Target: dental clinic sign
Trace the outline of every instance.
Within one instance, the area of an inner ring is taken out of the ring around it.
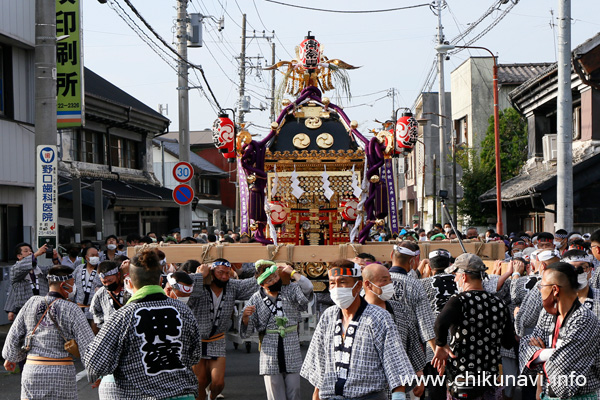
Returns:
[[[53,245],[56,249],[56,245],[58,230],[58,211],[57,190],[58,186],[57,165],[57,146],[43,145],[37,146],[36,159],[36,190],[37,220],[36,233],[38,246],[47,243]]]

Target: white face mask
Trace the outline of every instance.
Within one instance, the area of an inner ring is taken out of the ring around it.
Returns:
[[[90,257],[89,260],[89,264],[92,264],[90,265],[95,266],[99,264],[99,257]]]
[[[177,297],[177,300],[181,301],[182,303],[187,304],[190,299],[189,295],[188,297]]]
[[[72,286],[72,290],[69,294],[68,292],[68,300],[75,302],[76,295],[76,291],[77,287],[74,285]],[[64,290],[64,287],[63,288]]]
[[[560,241],[554,240],[554,243],[555,247],[559,248],[560,246],[561,248],[562,242]]]
[[[134,294],[133,287],[131,280],[128,276],[124,280],[124,287],[127,292],[132,295]]]
[[[382,290],[382,294],[378,294],[374,292],[378,297],[379,299],[383,301],[387,301],[391,299],[394,295],[395,291],[393,283],[390,283],[384,286],[380,287],[372,283],[370,283],[374,286]]]
[[[345,288],[336,287],[330,290],[331,299],[336,305],[342,309],[347,309],[355,300],[356,296],[352,294],[353,289],[357,286],[358,280],[352,288]]]
[[[427,237],[428,236],[420,236],[419,239],[419,241],[426,241],[428,240]]]
[[[444,230],[446,233],[450,233],[451,232],[451,228],[444,228]]]
[[[115,244],[108,244],[107,247],[108,250],[115,250],[117,247],[117,245]]]

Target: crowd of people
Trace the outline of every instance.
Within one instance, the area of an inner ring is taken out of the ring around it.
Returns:
[[[130,235],[123,241],[111,234],[101,247],[89,241],[67,247],[64,256],[43,246],[35,251],[28,243],[18,244],[5,309],[12,323],[2,353],[7,371],[21,370],[21,399],[77,399],[74,358],[80,358],[101,399],[219,399],[225,386],[226,332],[233,326],[244,340],[258,333],[260,344],[260,371],[269,400],[300,400],[301,376],[315,388],[311,399],[364,400],[420,398],[431,399],[512,399],[518,386],[523,399],[597,399],[600,386],[600,267],[600,230],[590,234],[565,231],[511,234],[504,239],[490,230],[481,234],[471,227],[464,236],[470,240],[505,241],[505,260],[497,260],[490,269],[478,255],[465,253],[454,258],[443,243],[453,235],[440,226],[431,232],[404,231],[395,243],[388,259],[378,260],[366,253],[329,263],[327,275],[329,285],[327,293],[313,293],[313,283],[290,264],[252,259],[242,266],[221,258],[205,264],[193,259],[179,265],[167,262],[165,253],[151,243],[168,239],[149,232],[146,236]],[[320,303],[317,325],[305,358],[301,355],[298,329],[302,315],[313,301]],[[248,240],[233,233],[220,232],[182,239],[176,231],[171,238],[178,243]],[[442,242],[427,254],[420,254],[419,242],[428,239]],[[247,301],[241,316],[232,318],[237,300]],[[145,243],[131,260],[126,255],[126,247]],[[43,254],[51,255],[51,266],[40,262]]]

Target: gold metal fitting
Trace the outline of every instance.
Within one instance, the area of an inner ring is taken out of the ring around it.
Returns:
[[[374,175],[368,180],[372,183],[378,183],[380,181],[380,177],[378,175]]]
[[[352,129],[356,129],[358,126],[358,122],[356,120],[352,120],[350,124],[350,126]]]

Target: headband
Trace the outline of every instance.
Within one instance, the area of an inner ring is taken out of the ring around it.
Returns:
[[[441,233],[437,233],[437,234],[431,236],[430,240],[432,240],[432,241],[440,237],[443,239],[446,239],[446,236],[445,235]]]
[[[117,267],[113,269],[103,273],[99,273],[99,276],[103,279],[109,276],[115,275],[119,273],[119,267]]]
[[[191,285],[187,285],[177,282],[175,278],[173,277],[173,273],[169,273],[167,276],[167,280],[170,285],[174,290],[178,290],[183,293],[190,294],[192,293],[193,289],[193,284]]]
[[[529,241],[532,239],[528,236],[521,236],[520,239],[522,239],[524,241]]]
[[[583,262],[592,263],[592,261],[591,256],[587,255],[583,256],[574,255],[570,255],[570,256],[562,258],[561,261],[564,262],[568,263],[575,262]]]
[[[360,277],[362,276],[361,272],[361,268],[356,262],[352,268],[344,267],[334,267],[329,270],[330,273],[332,277],[337,276],[341,276]]]
[[[540,261],[547,261],[553,258],[560,258],[560,253],[556,250],[544,250],[537,255],[537,260]]]
[[[225,266],[229,268],[231,268],[231,263],[227,261],[217,261],[213,263],[212,268],[213,269],[217,267],[217,266],[221,266],[221,265]]]
[[[436,257],[444,257],[449,259],[451,258],[451,254],[448,251],[444,250],[433,250],[435,251],[431,251],[428,256],[429,259]]]
[[[71,274],[70,274],[63,276],[51,275],[47,275],[47,278],[48,282],[52,283],[55,282],[64,282],[74,278],[75,277]]]
[[[568,235],[569,234],[555,233],[554,236],[556,238],[563,239],[567,237]]]
[[[416,253],[408,248],[396,245],[393,246],[394,251],[410,256],[416,256]]]
[[[578,239],[583,239],[583,236],[579,234],[572,234],[569,238],[569,240]]]
[[[259,285],[261,284],[268,278],[277,270],[277,266],[275,265],[270,265],[272,266],[266,268],[264,272],[257,278],[257,282]]]

